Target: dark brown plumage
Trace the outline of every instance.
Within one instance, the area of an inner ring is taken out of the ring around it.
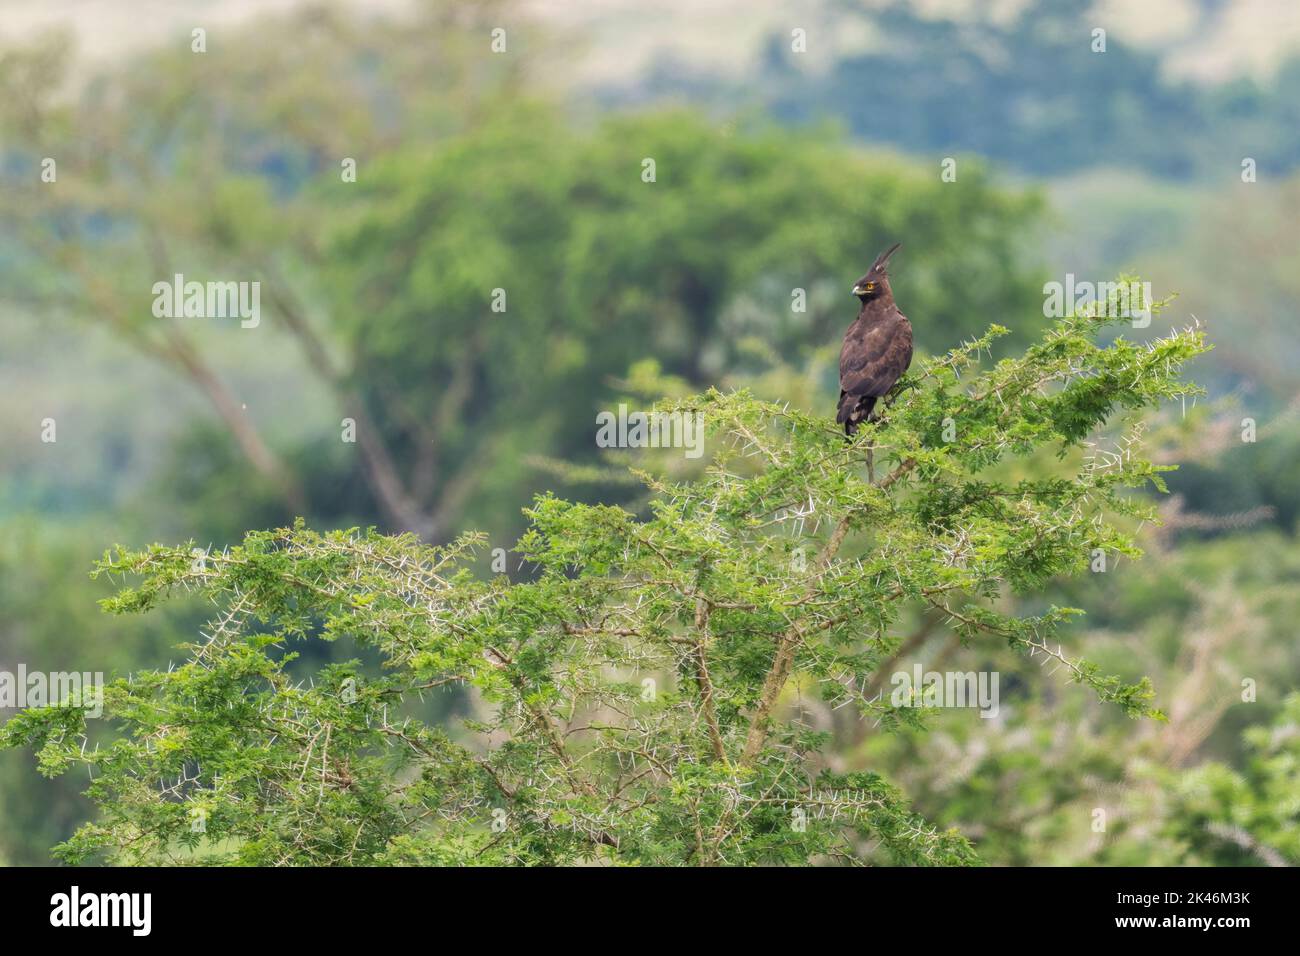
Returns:
[[[852,289],[862,303],[858,316],[845,333],[840,358],[840,398],[836,423],[843,424],[846,435],[853,435],[859,423],[870,418],[877,401],[886,395],[910,365],[913,351],[912,327],[909,321],[898,309],[894,301],[886,270],[888,260],[901,244],[896,244],[880,255]]]

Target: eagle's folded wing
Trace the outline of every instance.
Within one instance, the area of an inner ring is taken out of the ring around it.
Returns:
[[[843,393],[859,396],[884,396],[906,370],[912,357],[912,336],[905,322],[882,324],[869,329],[863,336],[846,342],[840,359],[840,384]]]

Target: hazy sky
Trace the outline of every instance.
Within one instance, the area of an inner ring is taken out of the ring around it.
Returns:
[[[839,30],[827,20],[826,5],[816,0],[567,0],[523,0],[525,8],[560,27],[579,28],[591,37],[580,66],[580,75],[593,79],[617,79],[645,65],[655,55],[670,51],[681,58],[725,69],[744,67],[768,32],[799,26],[808,31],[810,47],[820,40],[839,47],[869,39]],[[1265,73],[1300,42],[1300,0],[1225,0],[1210,20],[1202,15],[1199,0],[1096,0],[1093,16],[1116,37],[1161,51],[1171,73],[1213,79],[1239,72]],[[288,10],[309,0],[0,0],[0,38],[22,37],[52,26],[69,26],[76,32],[81,49],[94,61],[109,59],[139,47],[168,41],[199,25],[211,29],[262,13]],[[1028,0],[913,0],[915,6],[939,14],[1004,17],[1013,13]],[[418,0],[337,0],[343,6],[377,12],[400,11]]]

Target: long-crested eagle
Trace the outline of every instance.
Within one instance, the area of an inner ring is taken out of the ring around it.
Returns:
[[[886,272],[887,262],[902,243],[897,243],[878,256],[866,273],[855,284],[851,292],[861,300],[861,307],[857,317],[845,333],[840,358],[840,397],[836,422],[843,424],[846,435],[854,435],[859,422],[869,419],[878,400],[886,395],[910,365],[913,352],[912,325],[896,306]]]

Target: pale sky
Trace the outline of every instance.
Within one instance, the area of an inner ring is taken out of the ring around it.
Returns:
[[[744,69],[768,33],[798,26],[808,31],[809,42],[841,47],[869,41],[826,23],[823,5],[815,0],[524,0],[524,8],[555,26],[587,33],[591,40],[577,66],[579,78],[596,81],[626,79],[657,56],[671,51],[678,58],[723,70]],[[1096,0],[1092,16],[1116,38],[1168,53],[1167,68],[1175,75],[1215,79],[1240,72],[1265,76],[1288,52],[1300,46],[1300,0],[1227,0],[1211,22],[1200,22],[1196,0]],[[310,0],[0,0],[0,38],[22,38],[54,25],[73,28],[81,48],[92,61],[103,63],[139,47],[167,42],[199,25],[211,29],[264,13],[283,12]],[[1014,14],[1027,0],[913,0],[924,11],[999,18]],[[382,13],[401,12],[417,0],[337,0],[341,6]]]

